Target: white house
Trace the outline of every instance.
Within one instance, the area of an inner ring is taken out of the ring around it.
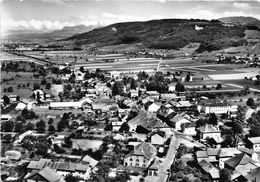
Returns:
[[[166,140],[165,136],[165,132],[160,130],[155,130],[148,134],[148,136],[151,140],[151,143],[154,145],[163,145]]]
[[[218,143],[220,143],[222,140],[221,136],[221,132],[217,126],[216,127],[210,124],[205,124],[207,125],[203,126],[200,128],[198,130],[200,138],[200,139],[204,140],[208,138],[212,138]]]
[[[148,112],[157,112],[160,108],[161,106],[157,103],[152,103],[148,108]]]
[[[232,113],[237,111],[237,105],[231,105],[231,104],[227,102],[223,102],[218,100],[203,100],[197,104],[197,110],[200,112],[204,112],[206,114],[213,113],[217,114],[221,114],[228,113],[226,114]]]
[[[251,137],[253,138],[248,138],[249,144],[250,144],[252,149],[256,152],[260,152],[260,137]]]

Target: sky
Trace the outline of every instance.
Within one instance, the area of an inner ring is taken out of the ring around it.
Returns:
[[[209,1],[203,1],[195,0],[191,1],[153,0],[125,0],[121,1],[117,0],[0,0],[1,6],[1,28],[2,32],[6,32],[8,30],[41,30],[48,31],[61,29],[65,26],[73,26],[82,24],[87,25],[100,25],[102,26],[118,22],[141,21],[145,21],[154,19],[183,18],[216,19],[221,17],[236,16],[251,16],[260,19],[260,0],[252,1],[221,1],[217,0]]]

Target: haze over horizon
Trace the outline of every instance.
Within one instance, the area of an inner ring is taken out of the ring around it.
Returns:
[[[146,1],[136,0],[125,1],[103,0],[1,0],[1,13],[1,28],[3,33],[9,30],[24,30],[45,31],[49,31],[61,29],[65,26],[87,25],[108,25],[113,23],[135,21],[145,21],[155,19],[182,18],[192,19],[215,19],[232,16],[248,16],[260,19],[260,1],[179,1],[157,0]]]

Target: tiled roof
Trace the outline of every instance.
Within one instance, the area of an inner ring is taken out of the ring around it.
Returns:
[[[203,159],[200,163],[199,161],[199,164],[205,172],[209,173],[212,178],[215,179],[219,178],[219,170],[216,168],[210,163],[204,160]]]
[[[26,175],[26,179],[28,179],[37,174],[38,174],[48,181],[49,182],[63,182],[65,181],[62,176],[61,176],[49,167],[46,167],[42,169],[37,172],[33,172],[27,176]]]
[[[260,137],[251,137],[253,138],[248,138],[249,141],[254,144],[260,144]]]
[[[254,170],[247,176],[246,177],[248,181],[254,181],[252,180],[260,181],[260,167],[259,167]]]
[[[126,157],[133,155],[143,156],[147,159],[150,160],[155,152],[156,152],[156,148],[151,144],[146,142],[143,142],[141,143],[136,146],[135,147],[134,151],[127,155]]]
[[[254,162],[253,161],[247,154],[242,153],[240,154],[239,154],[226,161],[225,160],[225,164],[229,166],[234,169],[239,165],[244,165],[250,162]]]
[[[233,156],[241,153],[242,152],[235,148],[220,148],[218,154],[219,157],[230,157],[231,156],[232,157]]]

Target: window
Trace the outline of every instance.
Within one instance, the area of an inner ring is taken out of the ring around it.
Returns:
[[[136,163],[136,167],[139,167],[139,165],[140,164]]]
[[[139,162],[139,159],[136,159],[136,162]]]
[[[130,163],[130,166],[132,166],[132,163]]]
[[[153,176],[158,176],[157,172],[155,170],[153,174],[155,175]]]
[[[146,165],[144,164],[141,166],[146,167]]]
[[[131,157],[130,160],[131,161],[133,161]]]
[[[125,165],[126,167],[128,163],[125,163]]]

